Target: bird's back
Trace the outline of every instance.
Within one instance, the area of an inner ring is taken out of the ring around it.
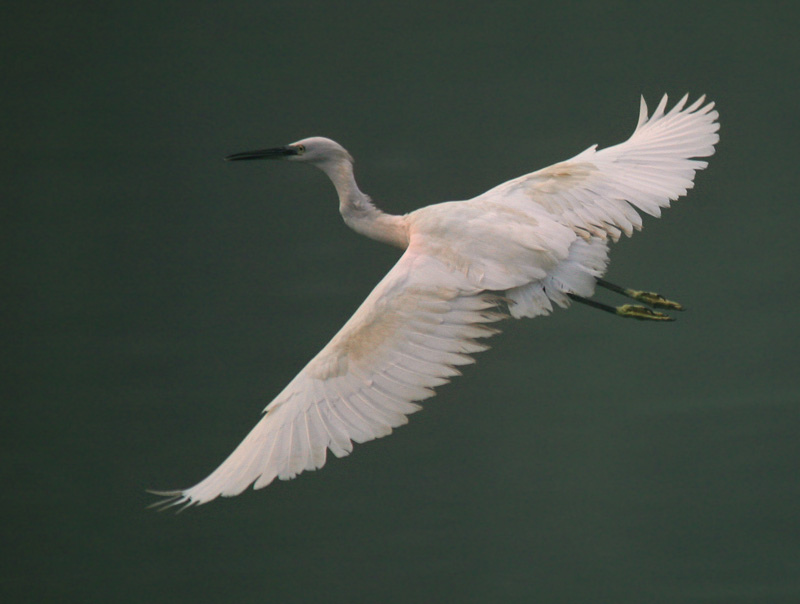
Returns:
[[[557,222],[540,207],[532,205],[526,213],[515,208],[480,198],[472,200],[442,203],[426,207],[411,213],[408,218],[411,247],[417,251],[436,257],[454,270],[463,274],[478,288],[498,291],[507,290],[544,277],[568,256],[570,246],[576,237],[572,230]]]

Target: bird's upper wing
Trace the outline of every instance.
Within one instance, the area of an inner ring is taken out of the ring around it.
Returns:
[[[415,249],[413,240],[406,252],[334,338],[265,409],[265,415],[229,457],[207,478],[187,490],[157,493],[168,497],[166,505],[207,503],[219,496],[235,496],[254,483],[257,490],[277,478],[289,479],[306,470],[316,470],[325,464],[327,448],[340,457],[351,453],[353,440],[358,443],[388,435],[393,428],[407,423],[406,415],[421,409],[412,401],[420,401],[435,394],[432,389],[460,373],[455,366],[474,362],[469,355],[488,348],[475,340],[498,332],[487,325],[506,317],[497,310],[499,299],[472,286],[464,278],[434,258]]]
[[[584,237],[595,236],[617,240],[622,232],[629,236],[641,227],[641,218],[634,208],[655,216],[660,216],[660,209],[692,189],[695,172],[706,167],[707,162],[691,158],[711,156],[718,139],[718,114],[713,103],[704,104],[705,96],[701,97],[686,108],[687,95],[665,114],[667,98],[665,94],[652,116],[648,118],[646,104],[642,97],[639,120],[633,135],[623,143],[600,150],[594,145],[573,158],[504,183],[475,198],[513,206],[523,212],[532,201]]]

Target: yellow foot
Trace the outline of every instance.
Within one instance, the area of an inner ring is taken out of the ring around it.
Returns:
[[[683,306],[680,303],[666,299],[665,297],[657,293],[633,290],[626,290],[627,295],[634,299],[644,303],[655,308],[663,308],[680,311],[684,310]]]
[[[676,320],[670,316],[643,306],[626,304],[618,307],[616,307],[616,314],[623,317],[629,318],[633,318],[641,320],[670,321]]]

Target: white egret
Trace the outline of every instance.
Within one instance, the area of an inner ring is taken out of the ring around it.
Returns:
[[[650,118],[643,98],[636,130],[626,142],[599,151],[595,144],[573,158],[506,182],[471,200],[435,204],[401,216],[384,213],[356,185],[351,154],[330,138],[312,137],[283,147],[230,155],[227,160],[283,159],[312,164],[326,173],[336,187],[342,218],[354,231],[405,250],[400,259],[337,334],[264,410],[265,414],[232,454],[210,476],[188,489],[155,493],[168,498],[155,505],[201,505],[221,496],[236,496],[252,484],[255,489],[324,466],[328,449],[339,458],[352,452],[352,441],[360,443],[384,436],[408,421],[406,416],[420,409],[416,402],[432,397],[435,388],[460,373],[457,366],[474,362],[471,355],[487,348],[478,340],[498,333],[491,324],[509,317],[519,318],[550,314],[554,304],[566,308],[573,299],[625,317],[668,321],[669,315],[638,305],[608,306],[589,300],[598,284],[655,307],[680,310],[680,305],[657,294],[621,288],[602,280],[608,261],[608,244],[642,227],[638,210],[654,216],[693,187],[695,173],[708,164],[695,158],[711,156],[718,139],[718,114],[703,96],[687,107],[688,94],[668,112],[666,94]]]

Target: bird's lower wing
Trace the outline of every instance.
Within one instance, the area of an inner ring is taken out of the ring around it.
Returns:
[[[583,236],[611,237],[616,241],[622,232],[629,236],[643,224],[636,209],[655,216],[660,216],[660,210],[692,188],[696,171],[706,167],[706,162],[692,158],[711,156],[718,141],[718,114],[713,103],[703,104],[706,97],[701,97],[686,108],[687,95],[665,114],[666,94],[650,118],[643,97],[636,131],[626,142],[598,151],[596,144],[569,160],[520,177],[497,186],[475,199],[505,204],[525,212],[532,202]]]
[[[506,317],[497,309],[500,299],[478,289],[434,258],[415,252],[412,246],[379,284],[337,335],[265,409],[265,415],[235,450],[210,476],[189,489],[156,493],[167,497],[163,505],[202,504],[221,496],[235,496],[252,484],[257,490],[277,478],[289,479],[304,471],[323,467],[328,449],[340,457],[351,453],[352,441],[363,442],[388,435],[394,427],[407,423],[407,415],[421,408],[414,403],[434,395],[433,388],[460,374],[456,366],[474,362],[470,355],[487,348],[476,340],[498,332],[487,325]]]

